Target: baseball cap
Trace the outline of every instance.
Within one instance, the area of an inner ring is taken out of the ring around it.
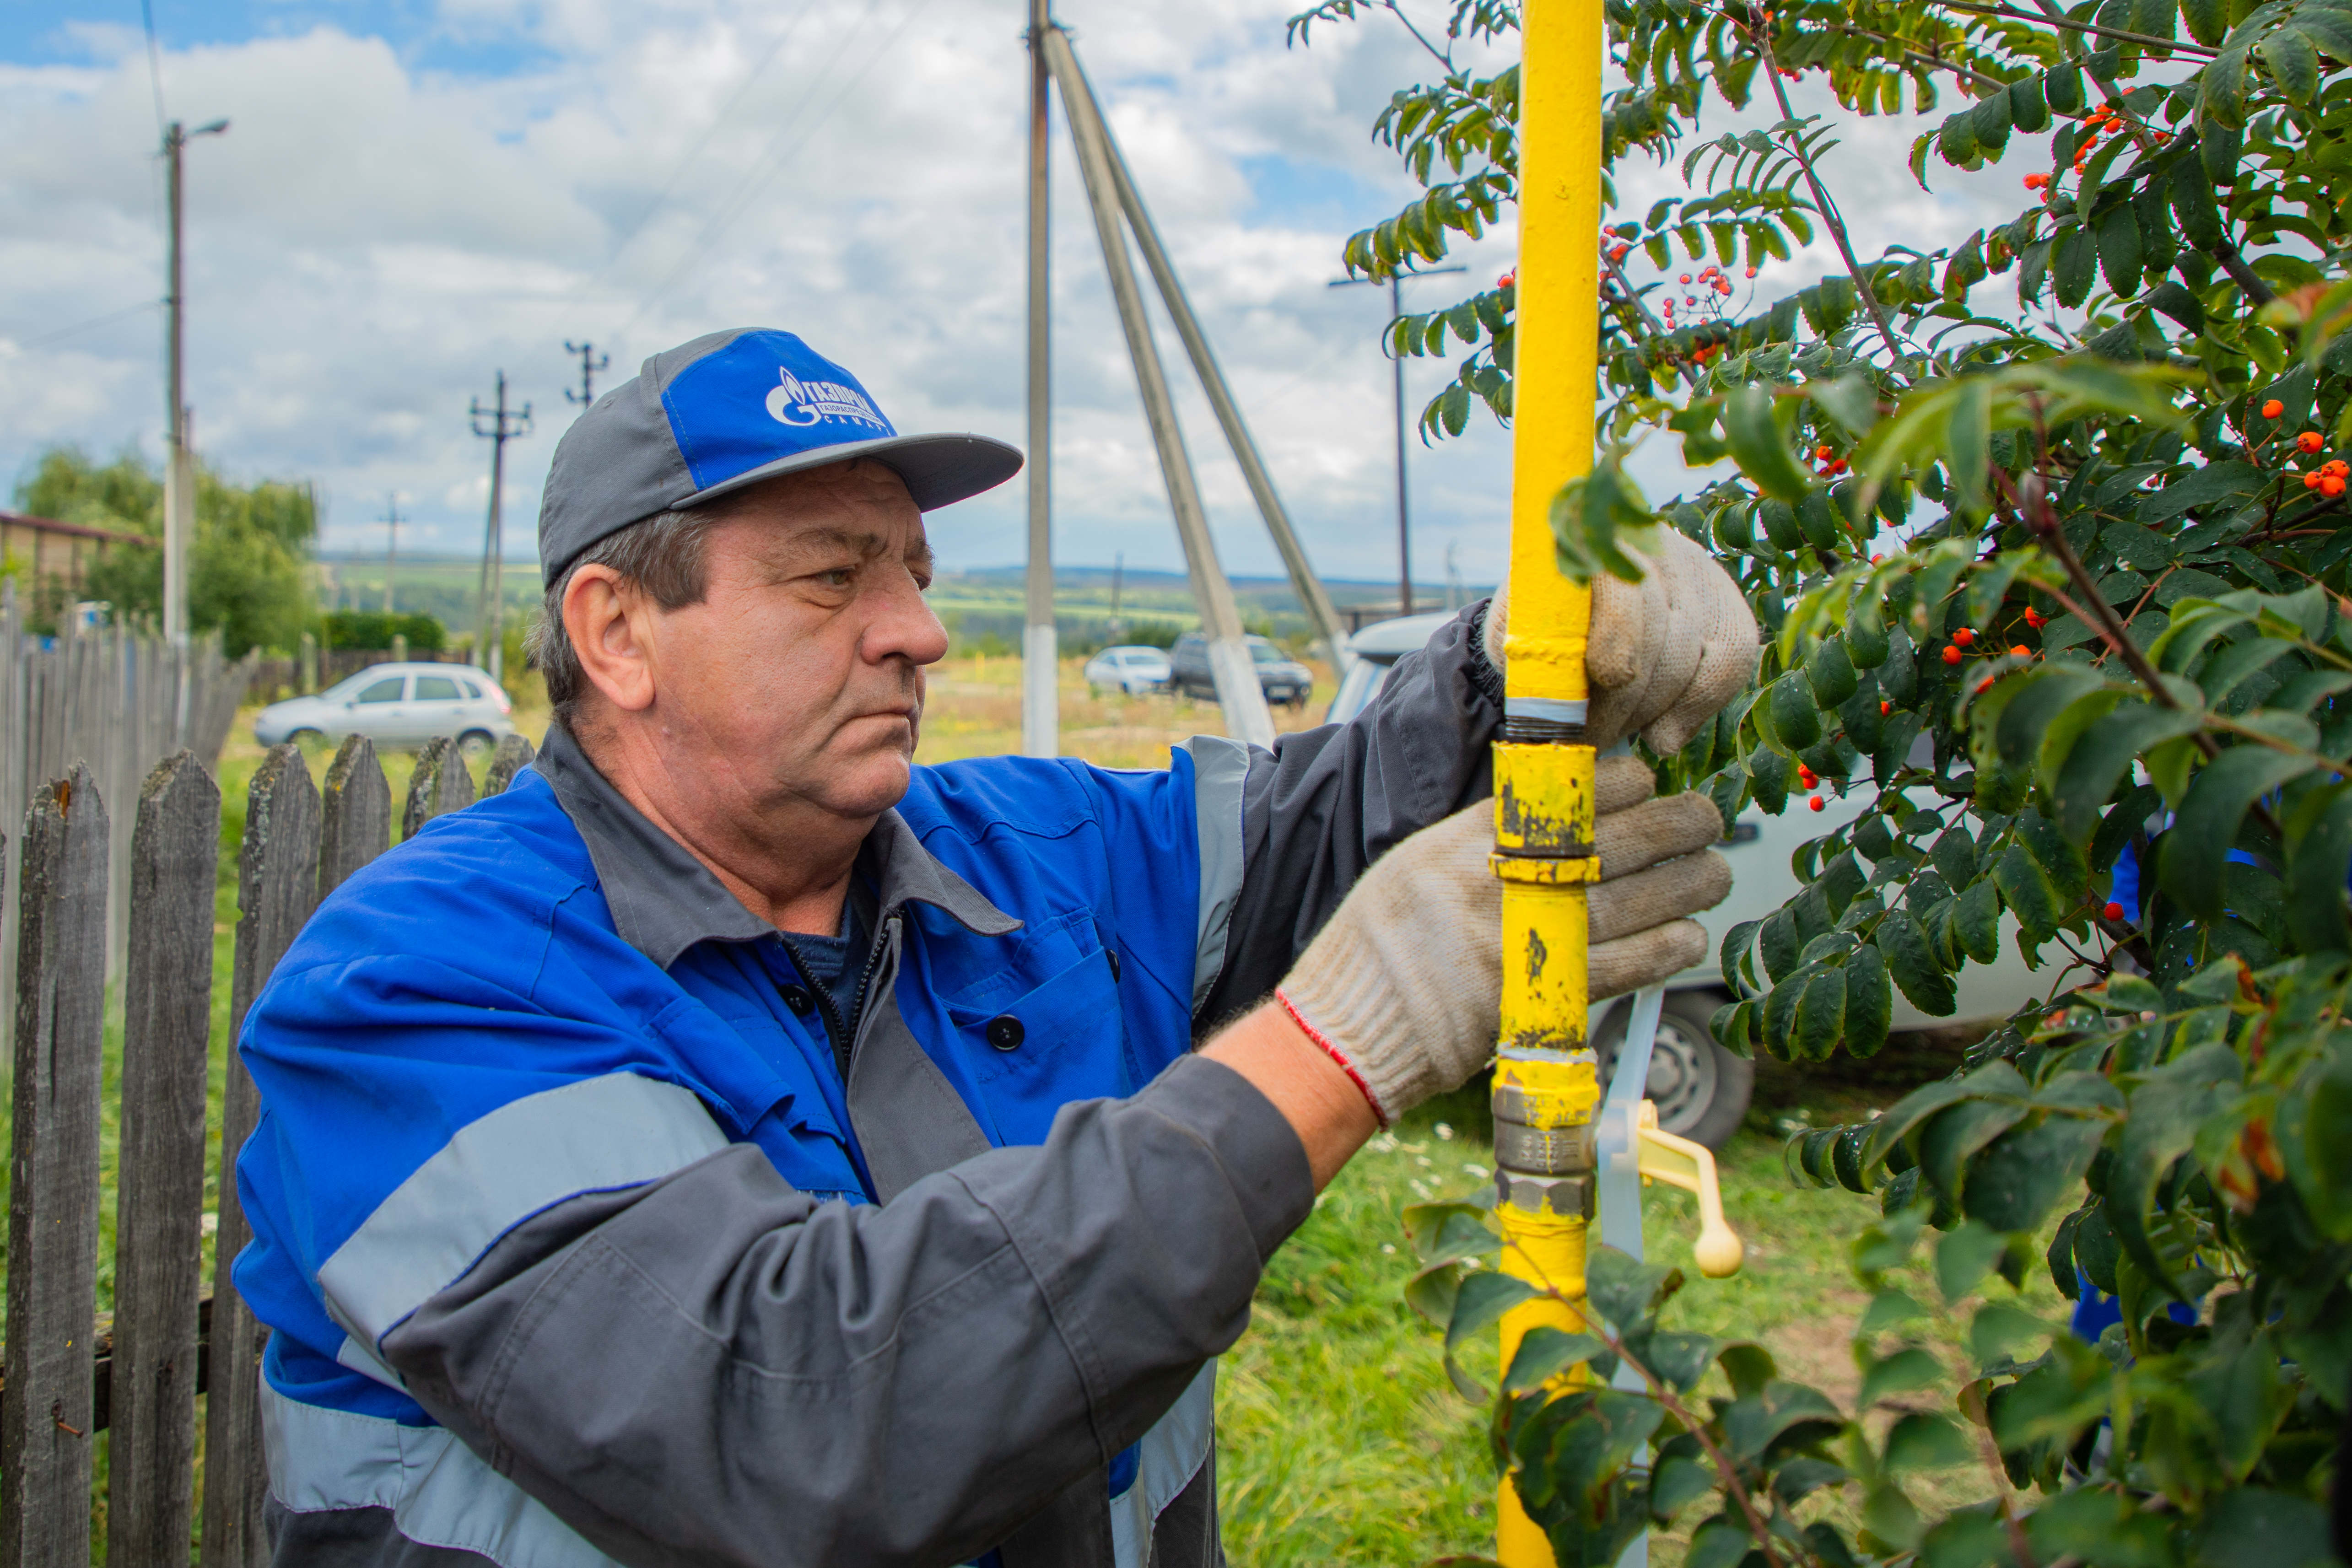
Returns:
[[[1012,477],[1024,464],[1019,449],[995,439],[970,434],[900,434],[856,378],[789,332],[770,329],[735,329],[705,336],[646,360],[637,376],[604,394],[572,423],[558,444],[542,497],[538,540],[544,581],[551,585],[580,555],[612,534],[667,509],[694,507],[772,476],[870,456],[897,471],[919,507],[928,511],[978,494]]]

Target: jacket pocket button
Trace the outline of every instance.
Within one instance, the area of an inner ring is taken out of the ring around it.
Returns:
[[[1004,1014],[992,1019],[986,1026],[985,1034],[988,1043],[1001,1051],[1010,1051],[1019,1047],[1023,1042],[1025,1031],[1020,1020],[1012,1014]]]
[[[815,1007],[814,999],[810,991],[803,987],[796,984],[787,984],[780,988],[782,1000],[792,1011],[799,1015],[806,1015]]]

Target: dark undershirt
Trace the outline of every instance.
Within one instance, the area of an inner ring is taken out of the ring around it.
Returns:
[[[869,946],[852,901],[845,901],[841,935],[829,937],[793,932],[786,936],[786,945],[807,983],[821,988],[830,997],[844,1028],[854,1035],[856,1027],[857,992]],[[847,1041],[835,1041],[845,1050]]]

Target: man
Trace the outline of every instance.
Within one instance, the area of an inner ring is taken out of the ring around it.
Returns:
[[[662,353],[580,418],[557,450],[540,520],[548,605],[534,650],[558,714],[540,758],[502,795],[436,821],[326,900],[257,1002],[240,1044],[265,1104],[238,1178],[255,1235],[235,1280],[272,1333],[264,1394],[277,1560],[300,1564],[871,1563],[1215,1563],[1212,1359],[1241,1332],[1260,1266],[1375,1127],[1472,1073],[1492,1047],[1500,967],[1486,746],[1499,723],[1499,680],[1475,614],[1446,628],[1360,720],[1259,750],[1202,737],[1158,774],[1013,758],[914,768],[925,666],[943,655],[923,514],[1010,477],[1019,455],[978,436],[898,436],[855,379],[784,332],[740,330]],[[1608,772],[1595,968],[1636,985],[1695,960],[1695,912],[1727,885],[1706,802],[1650,801],[1644,768]],[[1688,729],[1744,682],[1755,635],[1743,615],[1728,656],[1678,640],[1679,678],[1643,663],[1624,723]],[[1634,646],[1719,609],[1729,583],[1667,573],[1612,599]]]

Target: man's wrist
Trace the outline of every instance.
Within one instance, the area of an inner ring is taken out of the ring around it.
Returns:
[[[1278,986],[1274,992],[1274,1001],[1307,1039],[1340,1068],[1369,1105],[1381,1127],[1386,1129],[1392,1120],[1377,1094],[1348,1054],[1302,1012],[1292,998]]]
[[[1280,1002],[1268,1000],[1213,1038],[1200,1053],[1241,1074],[1272,1103],[1298,1136],[1308,1160],[1318,1191],[1381,1126],[1370,1099],[1342,1062],[1326,1051]]]

